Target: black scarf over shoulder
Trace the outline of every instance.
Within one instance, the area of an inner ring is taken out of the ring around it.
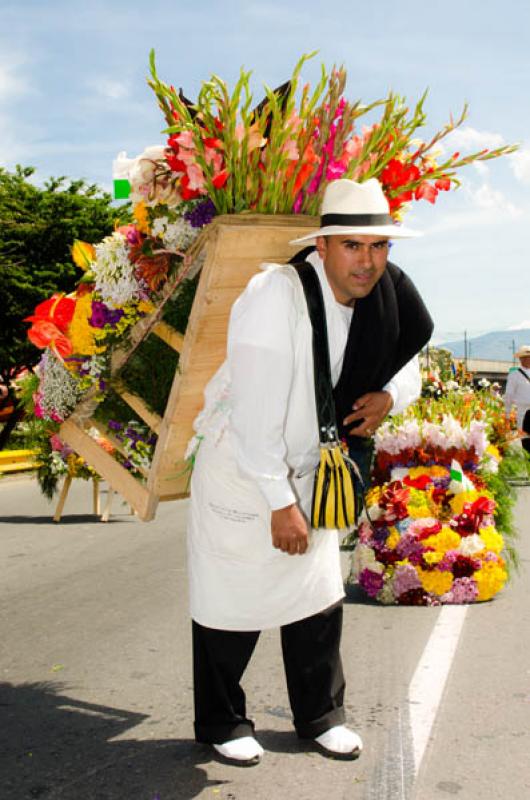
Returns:
[[[355,307],[346,346],[341,374],[334,391],[337,421],[340,435],[353,444],[361,438],[348,435],[341,421],[352,412],[352,407],[356,400],[367,392],[380,391],[403,366],[427,344],[433,332],[433,321],[420,295],[411,279],[395,264],[388,262],[384,273],[368,296],[355,301]],[[291,263],[303,262],[314,248],[307,248],[295,255]]]

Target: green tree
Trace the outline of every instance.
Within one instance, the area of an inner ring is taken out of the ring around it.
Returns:
[[[63,177],[52,178],[40,188],[29,180],[35,172],[34,168],[17,166],[13,173],[0,168],[0,411],[12,405],[13,410],[0,434],[0,450],[4,446],[21,413],[13,388],[13,379],[23,367],[31,368],[39,361],[40,353],[27,339],[28,324],[22,320],[32,313],[36,305],[56,291],[70,292],[74,288],[81,275],[70,258],[70,247],[76,238],[95,244],[112,231],[118,211],[111,206],[112,198],[96,186]]]

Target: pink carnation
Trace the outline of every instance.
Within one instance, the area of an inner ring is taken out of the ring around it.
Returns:
[[[478,595],[478,589],[475,579],[468,577],[462,577],[454,580],[450,591],[443,595],[441,599],[442,603],[459,604],[471,603],[475,601]]]
[[[369,597],[375,598],[381,589],[384,581],[382,573],[375,572],[365,567],[361,572],[359,576],[359,584]]]

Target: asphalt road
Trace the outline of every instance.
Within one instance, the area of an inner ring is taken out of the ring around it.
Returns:
[[[81,481],[74,483],[61,524],[51,523],[52,509],[31,479],[1,480],[0,484],[0,800],[187,800],[194,797],[227,800],[389,800],[528,800],[530,796],[530,601],[528,587],[530,552],[530,488],[521,489],[518,508],[521,536],[522,572],[495,601],[468,608],[445,679],[437,688],[437,670],[448,645],[442,636],[432,661],[422,662],[440,618],[441,609],[381,607],[354,596],[346,605],[343,656],[347,678],[347,716],[365,740],[365,750],[359,762],[334,762],[308,750],[292,733],[277,632],[263,634],[244,681],[249,703],[266,756],[258,767],[244,770],[215,762],[209,749],[192,741],[192,688],[185,555],[185,501],[161,505],[156,521],[143,525],[115,502],[115,513],[108,524],[99,523],[90,513],[91,487]],[[410,689],[418,669],[427,675],[427,697],[415,701]],[[419,763],[417,742],[425,739]]]

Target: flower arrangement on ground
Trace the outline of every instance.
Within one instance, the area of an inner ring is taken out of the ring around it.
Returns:
[[[498,522],[506,522],[506,504],[514,503],[509,489],[499,490],[497,477],[503,460],[514,458],[510,449],[517,434],[514,425],[505,418],[502,402],[495,393],[484,390],[477,392],[450,392],[438,401],[423,399],[404,414],[380,427],[375,436],[374,485],[366,495],[366,509],[361,518],[356,546],[352,558],[351,582],[357,581],[368,596],[383,603],[428,605],[470,603],[491,599],[504,585],[508,577],[508,566],[517,564],[513,527],[508,523],[500,533]]]

